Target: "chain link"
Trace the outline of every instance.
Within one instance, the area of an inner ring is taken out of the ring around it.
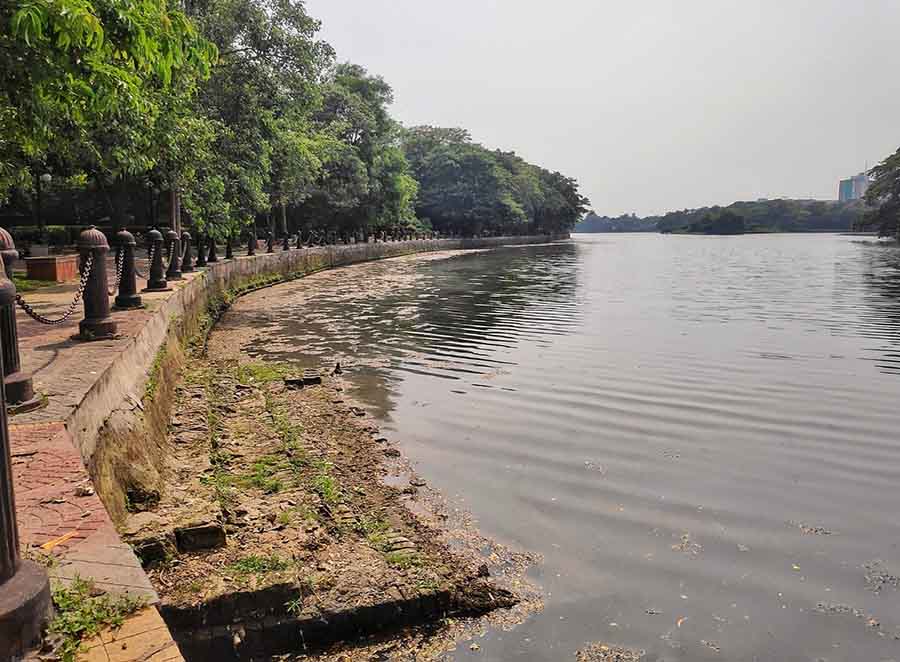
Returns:
[[[148,253],[148,270],[152,267],[153,257],[154,255],[155,243],[150,245]],[[141,272],[137,267],[136,260],[135,262],[135,274],[139,277],[143,279],[147,279],[148,278],[147,274]]]
[[[16,302],[22,309],[25,313],[40,323],[47,325],[56,325],[61,324],[67,320],[75,311],[83,295],[90,276],[94,258],[93,251],[88,256],[82,271],[79,287],[75,297],[65,312],[60,318],[52,319],[43,316],[38,313],[28,304],[24,300],[19,294],[16,294]]]
[[[125,259],[124,254],[125,248],[120,248],[116,253],[114,262],[115,266],[115,280],[112,289],[107,291],[109,296],[114,296],[117,292],[121,281]]]

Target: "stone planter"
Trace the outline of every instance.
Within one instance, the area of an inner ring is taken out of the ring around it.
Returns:
[[[28,279],[49,281],[61,283],[79,278],[78,261],[78,255],[65,255],[38,257],[30,257],[25,259],[26,267],[26,275]]]

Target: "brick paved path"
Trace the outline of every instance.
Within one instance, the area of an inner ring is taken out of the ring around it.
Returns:
[[[146,309],[114,312],[120,337],[112,340],[85,343],[73,340],[84,313],[78,309],[66,323],[53,326],[41,325],[17,309],[17,320],[23,369],[33,373],[35,389],[47,397],[47,407],[9,418],[16,506],[21,541],[27,556],[52,556],[48,569],[52,582],[69,582],[76,577],[93,580],[98,588],[117,594],[126,593],[144,598],[150,607],[128,619],[119,631],[108,631],[83,645],[80,662],[115,661],[177,662],[183,658],[154,606],[159,600],[131,547],[121,541],[107,512],[93,488],[81,455],[64,424],[90,389],[171,293],[145,295]],[[78,283],[70,282],[22,294],[26,301],[44,316],[57,317],[73,298]],[[140,260],[139,269],[146,272],[146,260]],[[139,279],[138,288],[142,289],[146,282]],[[114,274],[111,257],[109,273]]]

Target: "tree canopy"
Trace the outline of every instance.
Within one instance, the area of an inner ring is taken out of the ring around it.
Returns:
[[[463,129],[420,126],[403,131],[403,148],[419,186],[419,197],[416,204],[417,213],[441,231],[468,234],[494,233],[553,232],[568,231],[586,213],[588,200],[579,194],[575,180],[528,163],[512,152],[492,151],[472,141],[468,132]]]
[[[702,234],[731,234],[749,232],[799,232],[822,231],[849,231],[862,216],[866,206],[860,201],[841,203],[833,201],[778,199],[773,200],[739,201],[725,207],[715,206],[669,212],[660,216],[638,217],[632,214],[615,218],[603,217],[590,213],[575,229],[580,232],[618,232],[651,231]]]
[[[861,218],[857,226],[861,229],[876,229],[882,236],[895,235],[900,239],[900,148],[870,171],[871,183],[866,194],[866,199],[872,209]]]
[[[530,164],[511,152],[493,151],[473,142],[464,129],[402,128],[390,115],[393,91],[384,79],[355,64],[336,62],[333,49],[318,37],[319,25],[300,0],[187,0],[175,6],[164,0],[11,0],[0,6],[0,53],[5,65],[0,75],[0,202],[13,209],[40,209],[41,173],[53,173],[53,185],[43,195],[69,195],[77,204],[54,206],[57,215],[74,206],[87,215],[99,214],[115,228],[136,217],[151,225],[163,219],[177,226],[183,218],[195,230],[215,236],[233,235],[250,225],[263,224],[280,233],[325,230],[346,235],[436,229],[456,233],[553,232],[569,229],[584,214],[586,202],[573,179]]]

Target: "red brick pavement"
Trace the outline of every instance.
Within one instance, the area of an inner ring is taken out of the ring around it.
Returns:
[[[71,437],[61,422],[11,426],[10,430],[17,515],[21,543],[28,548],[39,548],[57,560],[50,570],[51,577],[65,582],[76,576],[93,578],[101,588],[143,596],[151,602],[156,602],[156,595],[131,549],[121,542],[101,501],[91,486],[91,481]]]

